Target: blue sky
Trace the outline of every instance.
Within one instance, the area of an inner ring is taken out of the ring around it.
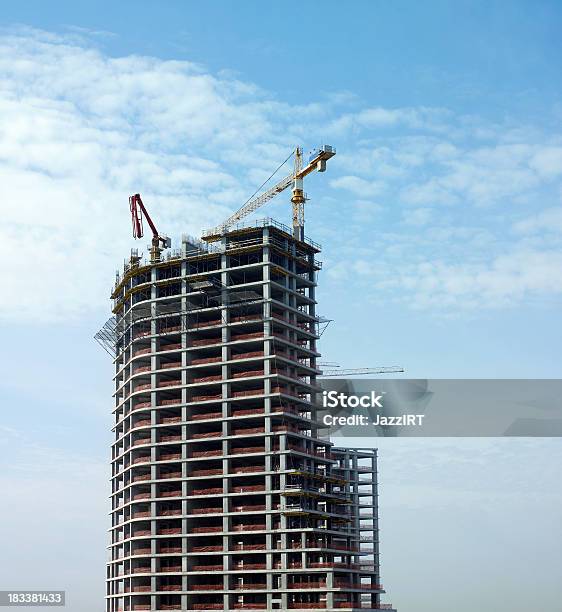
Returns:
[[[334,320],[321,340],[325,359],[347,366],[403,365],[409,377],[560,377],[562,332],[562,120],[561,47],[562,5],[558,2],[305,2],[300,4],[247,2],[102,2],[10,3],[3,7],[0,34],[0,254],[4,264],[0,316],[4,345],[0,394],[4,412],[0,441],[4,489],[13,491],[14,508],[40,486],[45,499],[45,517],[34,524],[38,530],[61,517],[62,474],[51,475],[52,465],[66,466],[67,484],[78,493],[67,522],[91,544],[105,535],[100,498],[106,491],[112,375],[110,362],[91,337],[110,315],[109,291],[116,271],[133,243],[126,197],[139,190],[161,230],[177,239],[184,231],[197,235],[238,208],[298,143],[310,148],[326,141],[339,151],[324,174],[307,177],[307,234],[323,245],[318,312]],[[541,458],[553,451],[546,441],[519,447],[516,440],[509,451],[541,471]],[[290,222],[288,195],[268,202],[262,213]],[[497,463],[492,452],[484,455],[497,480],[512,477],[517,463]],[[96,585],[75,579],[82,612],[97,592]],[[398,470],[411,464],[411,455],[387,450]],[[396,556],[388,572],[399,584],[406,580]],[[489,485],[474,488],[471,504],[489,498]],[[103,579],[103,551],[87,558]],[[541,496],[557,478],[549,471],[536,494]],[[538,552],[551,561],[548,538],[541,538]],[[388,528],[396,535],[405,516],[399,514]],[[389,491],[390,509],[400,505],[400,493]],[[501,504],[496,504],[491,525],[500,519]],[[472,470],[468,458],[458,478]]]
[[[11,323],[68,321],[96,326],[107,316],[107,290],[114,270],[132,244],[124,199],[129,192],[140,190],[164,230],[177,238],[184,230],[195,234],[237,209],[297,143],[309,148],[325,140],[339,149],[326,175],[310,177],[307,233],[324,245],[320,313],[336,320],[323,339],[326,358],[349,366],[402,365],[412,377],[550,377],[559,375],[562,232],[561,183],[562,172],[559,23],[561,9],[557,3],[355,3],[344,12],[338,3],[304,4],[296,16],[283,4],[264,11],[261,3],[123,3],[117,6],[58,3],[45,12],[39,2],[5,7],[3,36],[4,113],[3,199],[22,203],[4,218],[9,236],[3,242],[6,257],[24,249],[30,256],[17,258],[0,309],[0,317]],[[268,204],[262,212],[289,221],[288,198],[283,196]],[[42,290],[41,309],[31,288]],[[41,215],[33,212],[41,199]]]

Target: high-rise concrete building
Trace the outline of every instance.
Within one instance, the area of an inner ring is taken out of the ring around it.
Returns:
[[[133,255],[117,279],[113,294],[115,318],[104,332],[115,345],[115,437],[112,447],[112,496],[110,554],[107,571],[107,610],[340,610],[392,608],[380,602],[376,450],[335,448],[321,437],[315,419],[314,393],[317,389],[318,329],[315,294],[320,246],[309,239],[295,240],[290,229],[270,219],[232,229],[213,245],[184,239],[180,250],[144,263]]]

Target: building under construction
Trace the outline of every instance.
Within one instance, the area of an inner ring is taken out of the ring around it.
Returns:
[[[269,219],[206,234],[207,243],[184,238],[180,250],[163,252],[164,243],[153,242],[150,261],[141,261],[134,253],[116,280],[112,296],[115,316],[97,336],[115,351],[115,393],[110,554],[107,571],[107,612],[122,610],[336,610],[393,609],[381,601],[379,566],[376,450],[336,448],[322,436],[315,419],[315,395],[317,391],[319,319],[315,299],[320,246],[293,229]]]

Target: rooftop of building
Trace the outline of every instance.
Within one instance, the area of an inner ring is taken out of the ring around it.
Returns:
[[[187,235],[182,235],[182,248],[169,250],[164,253],[161,260],[157,262],[152,262],[138,255],[138,251],[133,251],[129,260],[125,260],[122,272],[117,271],[114,287],[111,296],[114,299],[130,276],[153,267],[169,265],[181,259],[206,257],[223,253],[229,250],[225,245],[218,241],[222,236],[206,236],[203,241]],[[298,244],[299,249],[311,253],[317,253],[321,251],[321,245],[306,237],[302,241],[297,239],[293,236],[291,228],[269,217],[250,222],[240,223],[232,227],[222,235],[231,238],[241,238],[252,235],[256,230],[266,228],[273,229],[278,236]]]

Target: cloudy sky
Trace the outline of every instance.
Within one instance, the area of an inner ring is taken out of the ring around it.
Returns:
[[[338,149],[325,174],[308,177],[307,235],[323,245],[319,312],[334,320],[322,338],[325,359],[348,366],[403,365],[410,377],[560,377],[562,340],[562,9],[557,2],[307,2],[296,10],[285,2],[270,6],[266,13],[261,2],[54,3],[46,13],[42,2],[23,1],[4,7],[0,18],[0,257],[4,264],[0,294],[1,357],[0,397],[4,410],[0,434],[1,478],[7,501],[0,510],[5,525],[30,525],[32,537],[4,536],[12,559],[3,576],[20,588],[23,564],[45,573],[45,582],[36,587],[71,584],[75,597],[72,612],[97,611],[102,576],[112,365],[91,337],[110,315],[109,291],[116,271],[134,245],[126,197],[140,191],[160,229],[176,239],[184,232],[198,235],[240,206],[298,143],[307,149],[328,142]],[[498,453],[454,445],[430,452],[447,463],[457,446],[464,458],[451,468],[461,481],[471,472],[474,455],[498,483],[521,473],[519,464],[531,466],[515,484],[529,492],[527,501],[504,497],[489,509],[488,540],[509,506],[514,530],[560,475],[540,465],[560,448],[538,440],[531,446],[512,440],[506,460]],[[405,548],[388,553],[395,602],[407,611],[464,610],[454,603],[455,588],[444,595],[442,608],[415,600],[402,557],[412,552]],[[410,482],[388,487],[387,507],[414,510],[400,486],[420,492],[434,471],[426,467]],[[388,477],[409,465],[421,447],[399,452],[386,446]],[[536,557],[553,561],[546,517],[537,528]],[[288,197],[278,196],[262,212],[286,223],[291,219]],[[480,508],[492,489],[489,482],[473,484],[465,499],[469,508]],[[64,558],[64,570],[58,582],[47,572],[53,558]],[[386,515],[389,533],[398,533],[405,515]],[[468,523],[452,525],[448,537],[466,538]],[[529,609],[520,594],[510,602],[510,612]],[[444,567],[446,560],[434,553],[431,566]],[[419,552],[425,538],[411,534]],[[91,571],[87,576],[78,565],[81,558]],[[534,469],[545,475],[533,483]],[[431,593],[442,592],[438,579]],[[82,552],[70,543],[85,543]]]

